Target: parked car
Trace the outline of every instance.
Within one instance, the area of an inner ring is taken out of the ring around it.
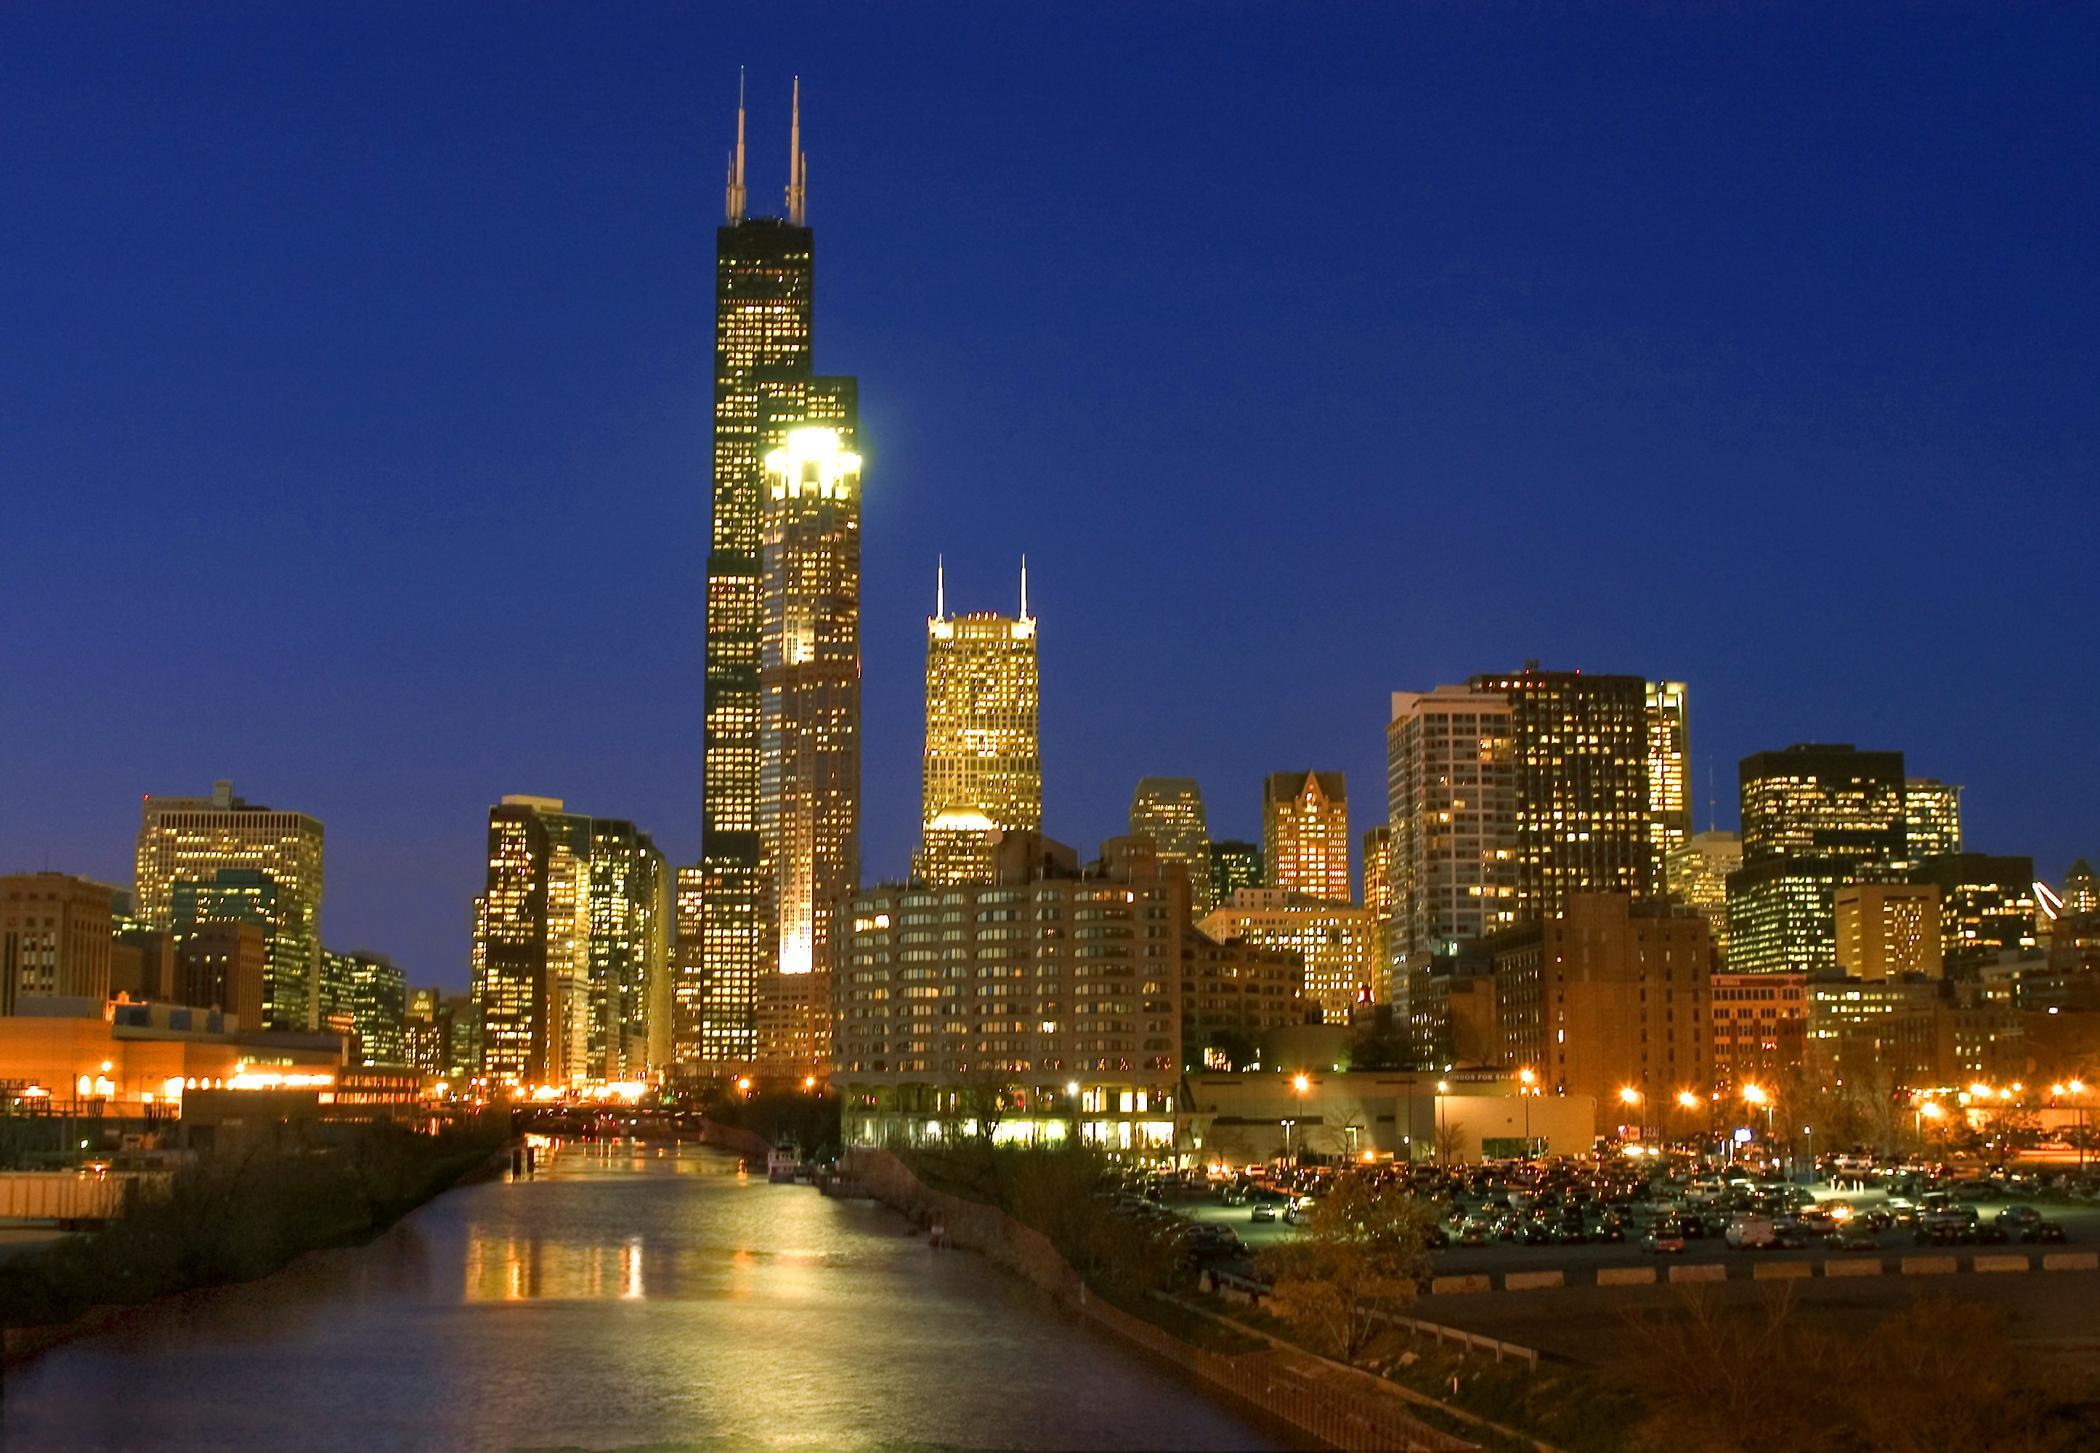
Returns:
[[[2021,1242],[2062,1244],[2066,1239],[2065,1230],[2060,1223],[2048,1220],[2040,1220],[2020,1230],[2018,1235]]]
[[[1813,1232],[1796,1220],[1789,1219],[1774,1222],[1771,1249],[1786,1250],[1796,1250],[1809,1249],[1824,1233]]]
[[[1684,1254],[1688,1244],[1677,1226],[1671,1223],[1659,1221],[1642,1239],[1642,1248],[1652,1254]]]
[[[1878,1238],[1864,1227],[1855,1223],[1831,1234],[1825,1242],[1831,1249],[1841,1251],[1877,1251],[1881,1248]]]
[[[1249,1213],[1249,1219],[1251,1223],[1274,1223],[1277,1219],[1277,1213],[1273,1205],[1266,1202],[1259,1202],[1252,1206]]]
[[[2018,1232],[2040,1223],[2044,1219],[2038,1210],[2028,1205],[2014,1205],[1999,1211],[1995,1219],[1997,1224],[2011,1232]]]
[[[1760,1249],[1772,1247],[1776,1237],[1776,1223],[1769,1218],[1758,1216],[1744,1216],[1731,1221],[1725,1229],[1724,1240],[1729,1247],[1735,1249]]]

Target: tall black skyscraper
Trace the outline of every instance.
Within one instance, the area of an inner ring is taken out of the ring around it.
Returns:
[[[760,977],[778,968],[778,923],[765,828],[762,670],[766,636],[764,529],[766,456],[801,424],[850,424],[852,381],[815,379],[812,374],[813,235],[806,223],[806,162],[800,146],[798,82],[792,111],[786,217],[746,216],[744,104],[740,93],[736,145],[729,162],[724,224],[717,231],[712,527],[707,569],[702,851],[697,876],[698,906],[677,946],[674,971],[674,1057],[680,1065],[715,1069],[751,1063],[755,1049],[753,1014]]]

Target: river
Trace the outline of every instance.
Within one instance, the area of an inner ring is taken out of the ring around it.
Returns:
[[[932,1251],[889,1210],[743,1174],[732,1157],[689,1146],[569,1143],[547,1155],[534,1179],[476,1184],[440,1197],[367,1246],[312,1255],[264,1281],[173,1298],[10,1371],[0,1414],[0,1447],[11,1453],[372,1453],[376,1450],[623,1450],[698,1453],[751,1449],[1263,1449],[1281,1446],[1174,1376],[1062,1313],[1033,1290],[969,1253]]]

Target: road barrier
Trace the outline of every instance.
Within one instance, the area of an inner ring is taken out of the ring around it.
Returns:
[[[1901,1274],[1909,1276],[1952,1274],[1958,1271],[1959,1264],[1957,1256],[1906,1256],[1901,1259]]]
[[[2026,1254],[1979,1254],[1973,1257],[1972,1268],[1976,1273],[2025,1273],[2031,1270],[2031,1264]]]
[[[1486,1292],[1492,1290],[1492,1278],[1485,1274],[1467,1275],[1445,1275],[1433,1277],[1430,1284],[1431,1295],[1465,1294]]]
[[[1657,1279],[1655,1266],[1636,1266],[1632,1267],[1603,1267],[1598,1269],[1596,1281],[1598,1286],[1619,1286],[1652,1285]]]
[[[1813,1272],[1813,1264],[1805,1261],[1767,1261],[1755,1263],[1751,1272],[1754,1280],[1781,1280],[1809,1278]]]
[[[1726,1281],[1728,1274],[1728,1267],[1720,1262],[1699,1264],[1676,1264],[1669,1267],[1669,1281],[1673,1284]]]
[[[1878,1259],[1856,1260],[1828,1260],[1822,1263],[1823,1275],[1827,1278],[1843,1278],[1874,1277],[1882,1275],[1884,1271],[1883,1263]]]
[[[2091,1271],[2100,1270],[2100,1252],[2053,1252],[2042,1255],[2042,1266],[2045,1271]]]
[[[1565,1283],[1565,1275],[1561,1270],[1550,1271],[1506,1272],[1503,1282],[1504,1290],[1511,1291],[1549,1289],[1562,1287]]]

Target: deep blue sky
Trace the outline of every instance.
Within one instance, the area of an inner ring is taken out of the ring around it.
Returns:
[[[1702,826],[1711,765],[1726,824],[1738,756],[1808,738],[1905,749],[1913,770],[1965,783],[1972,846],[2035,854],[2048,877],[2100,845],[2092,586],[2100,409],[2099,11],[1988,6],[1967,10],[1397,7],[932,7],[14,6],[0,12],[0,870],[51,866],[127,882],[139,794],[205,791],[215,776],[328,825],[326,939],[395,953],[416,980],[463,984],[486,806],[504,791],[540,792],[651,827],[676,862],[696,853],[713,242],[739,64],[750,72],[754,207],[779,208],[789,75],[805,77],[821,369],[860,375],[865,418],[865,864],[871,879],[901,872],[915,836],[923,633],[939,551],[956,607],[1009,607],[1023,549],[1042,626],[1048,826],[1083,848],[1117,830],[1139,774],[1198,775],[1217,836],[1256,836],[1259,778],[1286,766],[1346,769],[1361,829],[1382,813],[1386,695],[1524,661],[1689,679]]]

